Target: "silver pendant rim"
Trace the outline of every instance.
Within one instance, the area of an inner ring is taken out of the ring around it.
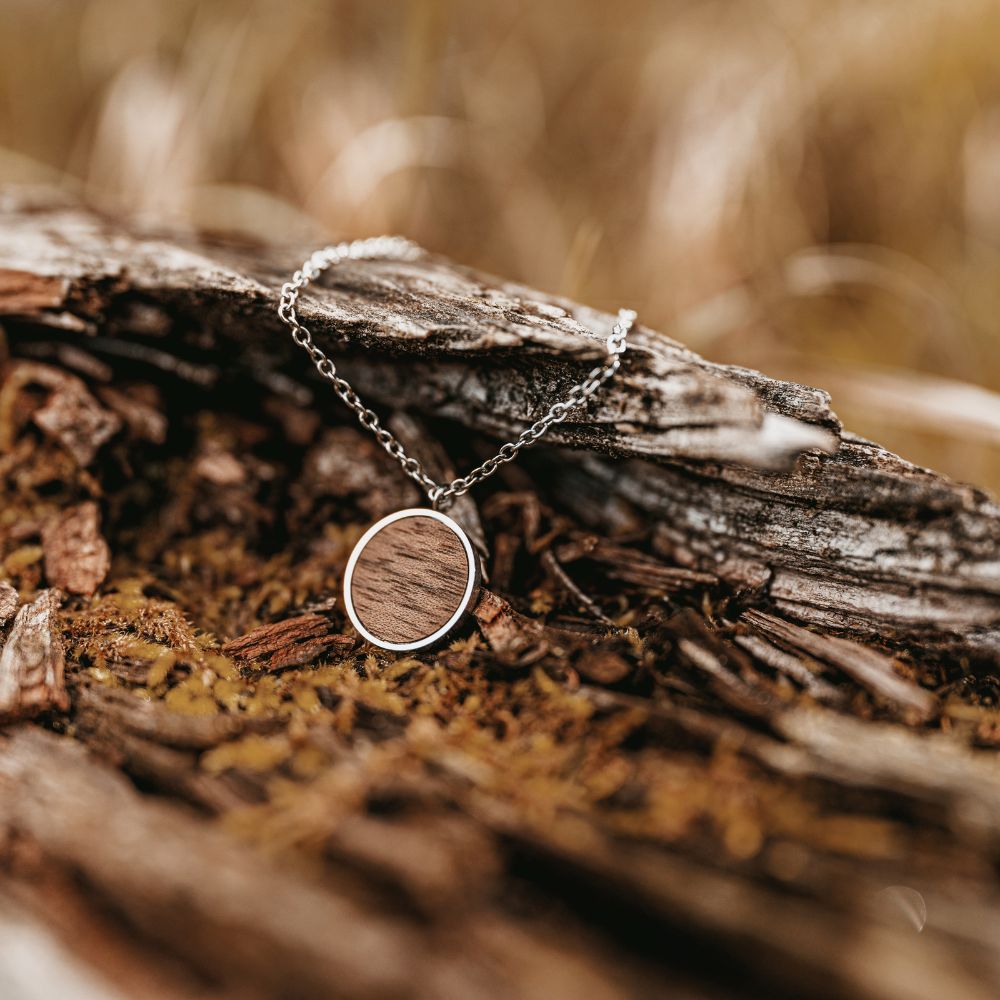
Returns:
[[[348,617],[356,630],[366,641],[382,649],[399,652],[412,651],[429,646],[443,638],[449,633],[466,613],[479,584],[480,574],[479,561],[467,534],[456,521],[444,513],[428,508],[407,508],[386,516],[370,526],[356,543],[350,555],[344,575],[343,594]],[[445,525],[458,537],[466,554],[468,573],[463,596],[457,609],[445,624],[430,635],[413,642],[401,643],[388,642],[373,635],[361,622],[355,610],[351,593],[351,585],[355,568],[361,553],[374,536],[388,525],[404,518],[415,516],[429,517]]]

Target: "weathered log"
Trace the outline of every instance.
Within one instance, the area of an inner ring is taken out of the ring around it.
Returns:
[[[351,375],[373,397],[423,408],[486,430],[508,433],[533,418],[544,401],[602,354],[612,321],[607,315],[480,274],[428,255],[415,261],[346,261],[301,305],[300,315],[326,347],[365,351],[353,362]],[[78,209],[26,204],[14,193],[0,205],[4,225],[0,243],[0,312],[86,333],[100,316],[116,311],[116,304],[142,306],[142,323],[150,334],[167,332],[175,309],[211,334],[201,349],[230,349],[234,335],[240,348],[230,361],[248,368],[293,353],[269,341],[281,331],[275,313],[277,289],[300,261],[303,251],[197,245],[130,234]],[[745,461],[761,467],[785,466],[807,448],[834,450],[839,424],[821,391],[765,379],[756,373],[710,364],[672,341],[639,327],[631,336],[630,372],[604,392],[583,421],[568,421],[554,431],[552,440],[597,447],[615,453]],[[133,356],[177,367],[150,347],[150,340],[133,344]],[[212,376],[191,365],[180,373],[196,380]],[[256,372],[258,378],[275,377],[262,366]],[[122,316],[133,334],[138,324]],[[116,349],[128,355],[128,342]]]
[[[611,998],[628,996],[613,984],[614,970],[598,955],[569,961],[541,929],[535,936],[472,911],[463,913],[464,926],[428,934],[407,920],[387,917],[351,885],[347,870],[340,884],[329,870],[318,884],[308,873],[275,867],[178,809],[140,797],[123,778],[89,759],[81,746],[27,729],[4,741],[0,758],[0,813],[3,832],[33,845],[36,864],[60,867],[84,879],[99,900],[117,910],[145,936],[183,958],[210,980],[222,976],[253,995],[315,997],[531,997],[588,995]],[[355,861],[343,829],[336,848],[348,851],[348,865]],[[418,877],[424,861],[416,856],[405,864]],[[481,950],[476,960],[462,955],[472,942]],[[372,858],[378,869],[401,862]],[[358,851],[372,852],[371,832]]]
[[[991,500],[842,432],[824,393],[707,361],[641,327],[621,378],[590,408],[559,427],[559,450],[538,447],[452,509],[483,552],[489,576],[473,618],[450,645],[418,657],[383,655],[355,639],[339,596],[345,561],[364,524],[421,497],[315,377],[274,317],[277,287],[305,251],[148,234],[40,194],[0,194],[0,498],[0,661],[14,685],[0,744],[0,918],[53,958],[38,984],[72,982],[78,996],[276,1000],[292,995],[457,998],[682,996],[993,998],[1000,987],[1000,788],[997,695],[1000,518]],[[496,449],[491,435],[517,431],[600,358],[609,316],[427,256],[416,261],[345,264],[302,305],[314,333],[439,479]],[[61,582],[71,593],[60,611],[46,587]]]
[[[937,643],[995,662],[1000,655],[1000,511],[982,492],[911,465],[872,443],[843,433],[823,391],[770,379],[760,373],[709,363],[674,342],[639,326],[633,337],[625,372],[586,412],[555,429],[550,441],[659,460],[609,465],[597,457],[569,463],[579,474],[552,478],[563,502],[594,507],[595,492],[623,498],[661,521],[660,543],[673,559],[700,571],[714,572],[735,587],[754,588],[790,617],[828,627]],[[277,289],[304,252],[198,244],[129,232],[77,209],[9,193],[0,207],[0,312],[13,318],[10,335],[16,343],[21,321],[32,323],[31,340],[53,336],[107,357],[129,358],[195,384],[220,381],[231,368],[282,394],[312,394],[306,367],[274,317]],[[384,404],[409,406],[489,433],[511,435],[532,420],[601,353],[609,315],[470,271],[429,255],[417,261],[345,262],[307,296],[300,311],[320,344],[337,356],[361,392]],[[318,388],[317,405],[332,404]]]
[[[804,455],[791,473],[765,474],[737,466],[634,463],[613,466],[593,455],[571,464],[554,482],[560,501],[607,530],[621,515],[610,502],[600,509],[589,499],[601,490],[633,504],[658,522],[658,550],[690,568],[714,572],[731,586],[754,591],[786,615],[808,623],[867,636],[896,638],[924,649],[940,647],[995,665],[1000,657],[1000,573],[1000,509],[987,494],[912,465],[872,443],[844,433],[838,452],[833,456]]]

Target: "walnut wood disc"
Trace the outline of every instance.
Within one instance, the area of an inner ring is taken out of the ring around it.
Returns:
[[[431,510],[412,509],[388,516],[367,531],[352,554],[345,577],[345,603],[352,622],[366,639],[386,649],[415,649],[441,638],[459,619],[472,600],[478,583],[477,562],[467,536],[451,518]]]

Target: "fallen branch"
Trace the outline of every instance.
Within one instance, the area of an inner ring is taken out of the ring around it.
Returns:
[[[622,378],[593,407],[560,426],[562,450],[536,448],[452,508],[484,556],[487,578],[475,613],[447,645],[420,657],[383,655],[355,638],[340,599],[345,561],[367,523],[422,497],[314,376],[274,317],[276,288],[305,251],[148,235],[42,195],[0,194],[0,494],[0,682],[4,730],[0,737],[0,923],[11,914],[82,983],[74,957],[124,994],[159,1000],[351,996],[453,998],[691,996],[992,998],[998,991],[1000,796],[994,750],[999,744],[1000,515],[991,500],[842,432],[824,393],[707,362],[650,329],[639,329]],[[428,256],[413,262],[349,263],[303,304],[314,334],[439,480],[480,461],[601,356],[610,317]]]

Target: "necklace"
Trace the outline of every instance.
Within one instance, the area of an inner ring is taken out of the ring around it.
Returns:
[[[444,512],[453,500],[493,474],[599,390],[618,371],[636,313],[622,308],[607,340],[607,359],[511,442],[466,475],[443,484],[435,481],[416,458],[407,454],[400,440],[382,425],[376,413],[366,406],[347,380],[340,376],[333,361],[315,344],[309,330],[299,321],[296,308],[301,292],[330,267],[342,261],[382,259],[412,260],[424,253],[419,246],[401,237],[382,236],[329,246],[313,253],[282,287],[277,316],[290,328],[293,341],[306,351],[317,370],[383,448],[426,493],[431,508],[410,508],[388,515],[366,530],[350,555],[343,584],[345,607],[352,623],[363,638],[383,649],[412,652],[446,637],[472,605],[479,591],[481,563],[464,529]]]

